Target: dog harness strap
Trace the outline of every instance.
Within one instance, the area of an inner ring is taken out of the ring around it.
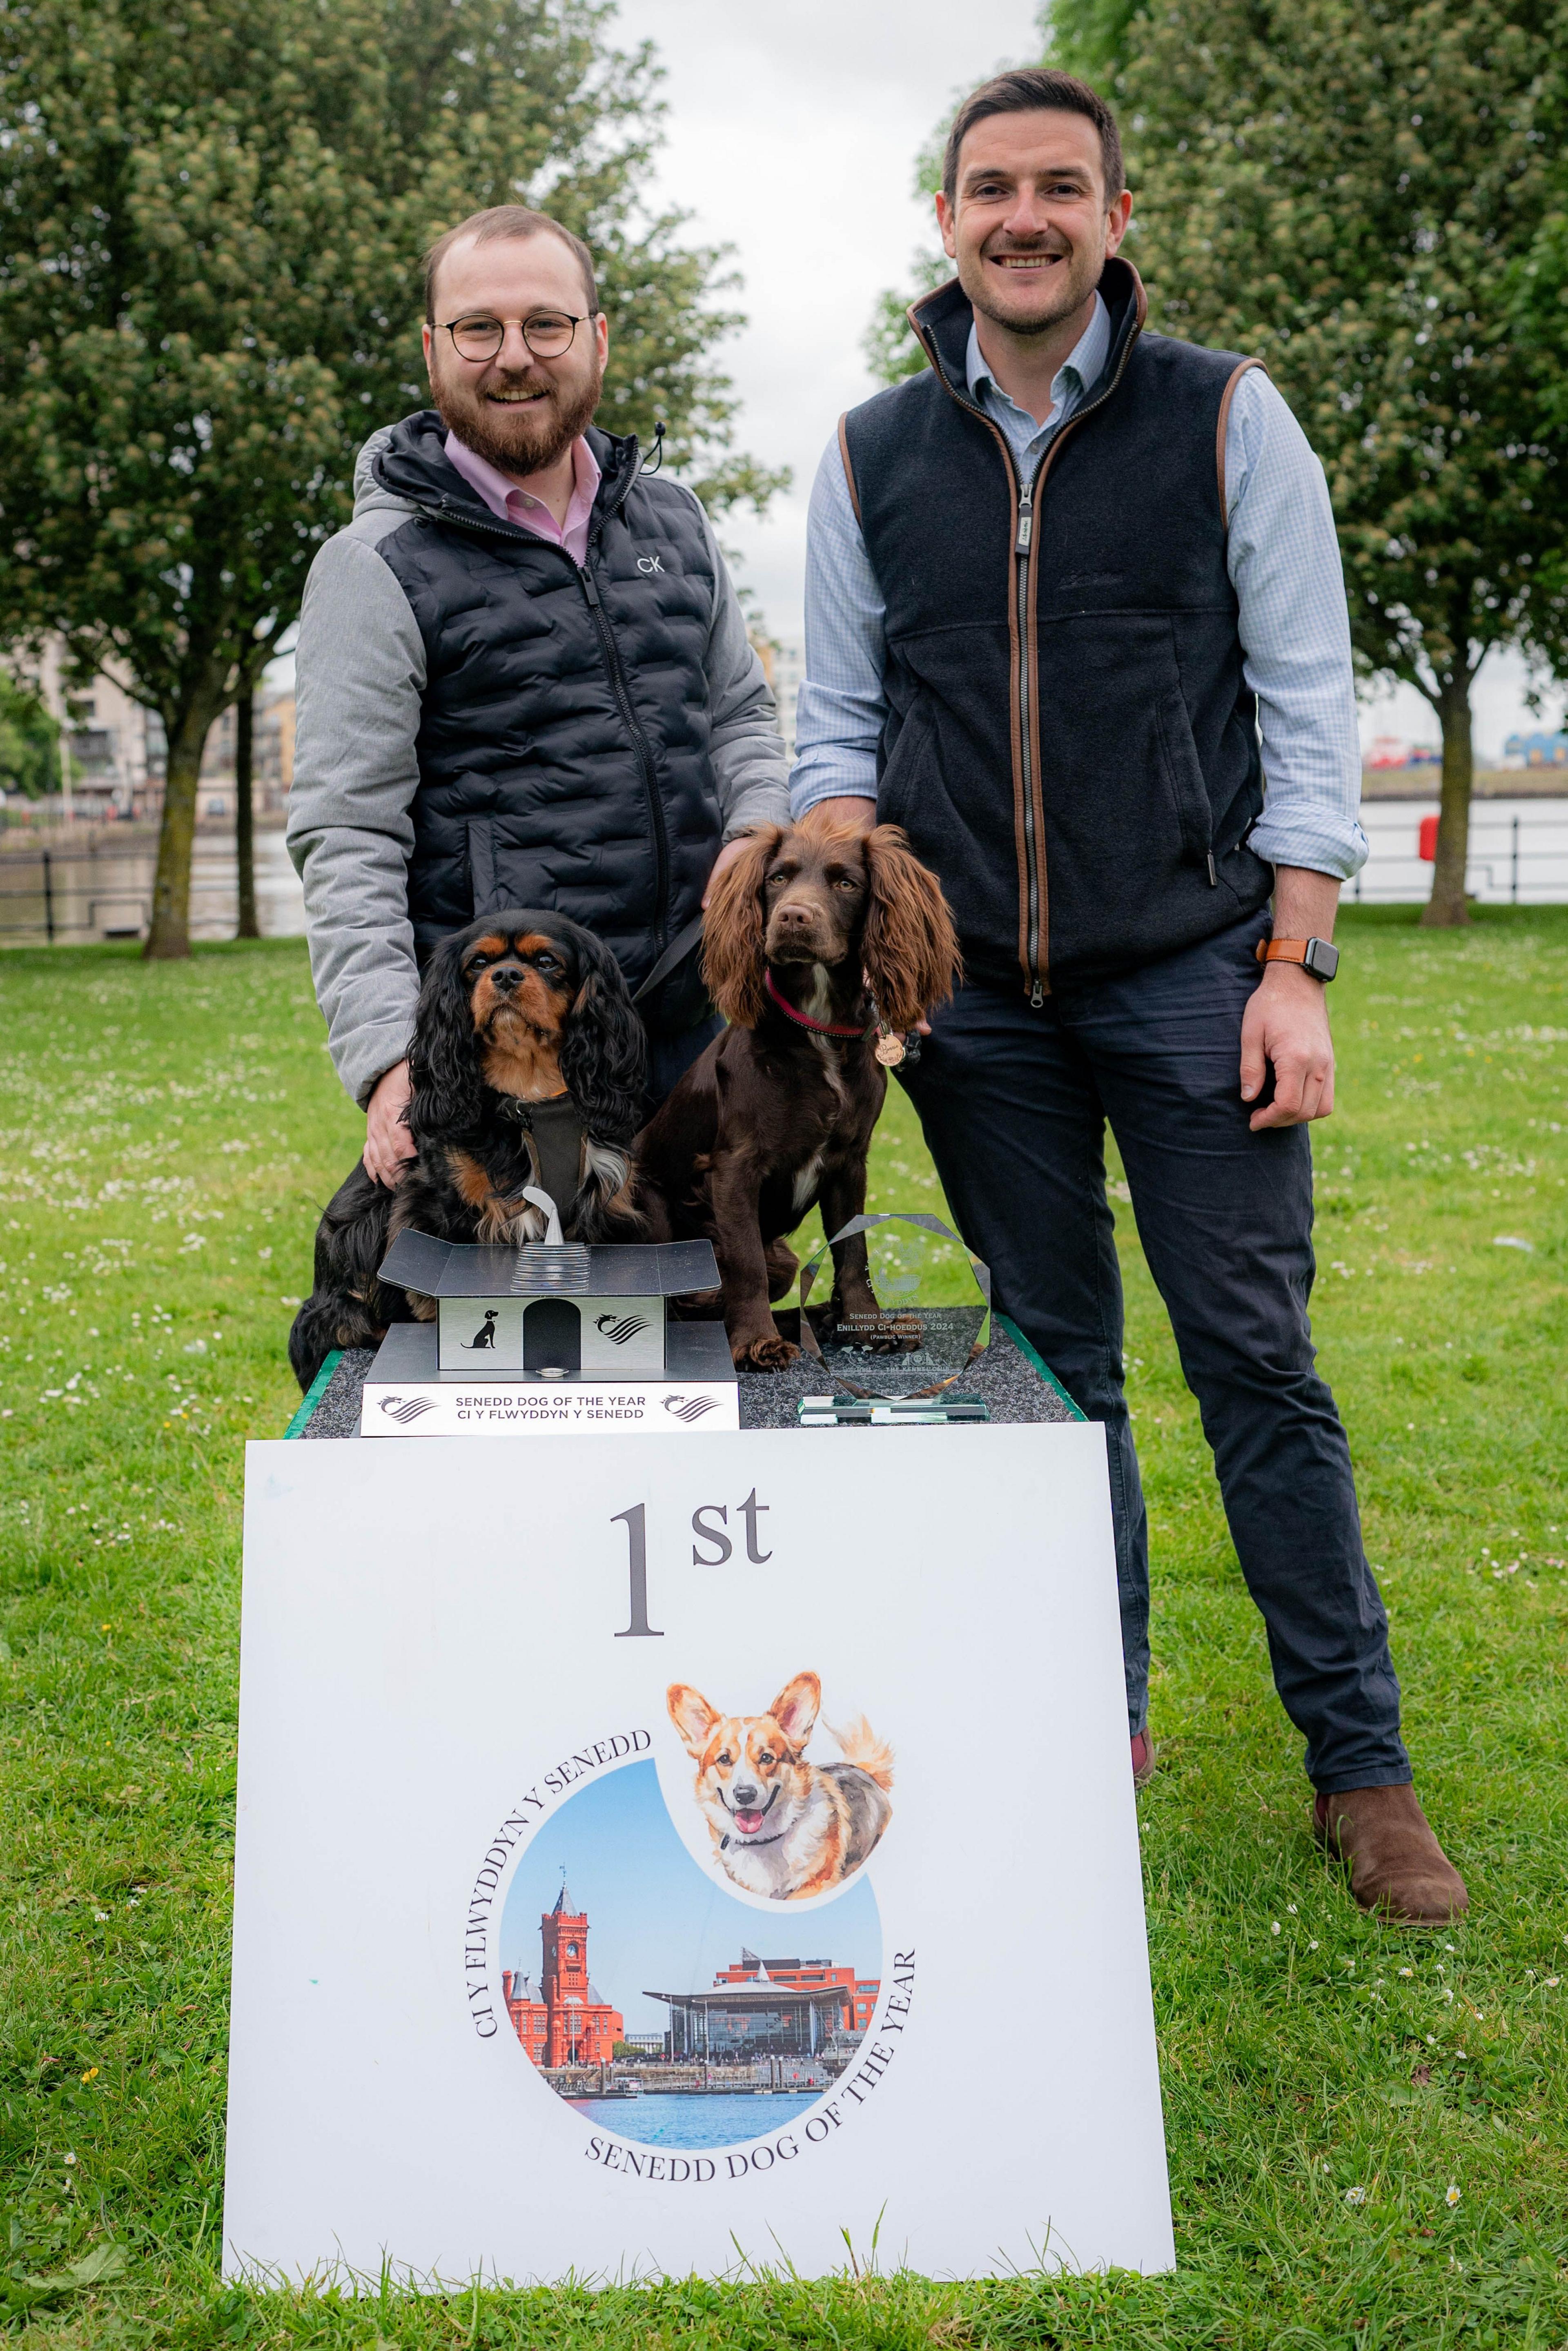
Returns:
[[[705,922],[704,914],[700,911],[677,933],[632,997],[633,1006],[643,1003],[674,968],[687,956],[702,937]]]
[[[877,1024],[874,1020],[867,1027],[824,1023],[802,1013],[791,1005],[777,987],[769,969],[765,968],[764,982],[768,993],[775,1006],[795,1023],[814,1033],[846,1039],[864,1040],[877,1033]]]

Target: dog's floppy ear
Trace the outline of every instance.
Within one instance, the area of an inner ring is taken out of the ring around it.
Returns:
[[[440,942],[425,974],[416,1010],[414,1037],[409,1055],[412,1094],[408,1123],[416,1142],[472,1132],[482,1123],[482,1078],[468,990],[461,974],[462,956],[471,934],[465,930]]]
[[[567,1019],[559,1054],[561,1078],[583,1114],[585,1127],[596,1139],[628,1144],[643,1122],[646,1080],[646,1039],[616,958],[601,942],[579,925],[572,925],[572,934],[585,973]]]
[[[729,1024],[742,1028],[754,1028],[765,1010],[764,958],[765,914],[762,893],[767,868],[785,835],[781,827],[768,823],[744,836],[745,849],[715,884],[705,919],[703,977],[716,1008]]]
[[[819,1677],[810,1672],[802,1672],[795,1677],[776,1698],[768,1710],[792,1748],[802,1750],[810,1737],[821,1706],[821,1684]]]
[[[714,1726],[720,1719],[716,1712],[695,1688],[684,1684],[674,1684],[667,1689],[667,1706],[673,1722],[689,1752],[700,1761]]]
[[[961,960],[950,914],[937,878],[917,861],[901,827],[880,823],[863,838],[871,899],[862,937],[862,957],[866,977],[882,1019],[894,1030],[909,1030],[935,1007],[950,999],[955,977],[961,976]]]

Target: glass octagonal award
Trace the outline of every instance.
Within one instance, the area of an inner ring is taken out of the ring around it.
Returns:
[[[800,1273],[800,1339],[803,1351],[821,1362],[828,1384],[845,1397],[911,1403],[928,1398],[936,1408],[990,1343],[990,1272],[948,1226],[928,1212],[864,1214],[847,1222],[804,1263]]]

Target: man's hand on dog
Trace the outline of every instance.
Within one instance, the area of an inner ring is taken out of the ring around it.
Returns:
[[[367,1135],[362,1162],[373,1180],[390,1189],[395,1186],[403,1165],[416,1155],[416,1147],[405,1119],[411,1091],[408,1061],[404,1059],[383,1073],[372,1092],[367,1107]]]

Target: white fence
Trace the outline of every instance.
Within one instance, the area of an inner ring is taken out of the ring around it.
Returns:
[[[1467,889],[1485,904],[1550,904],[1568,902],[1568,797],[1476,799],[1471,807]],[[1432,799],[1363,802],[1360,818],[1371,848],[1367,864],[1344,892],[1349,903],[1423,903],[1429,897],[1433,867],[1418,856],[1421,819],[1437,813],[1438,800]]]

